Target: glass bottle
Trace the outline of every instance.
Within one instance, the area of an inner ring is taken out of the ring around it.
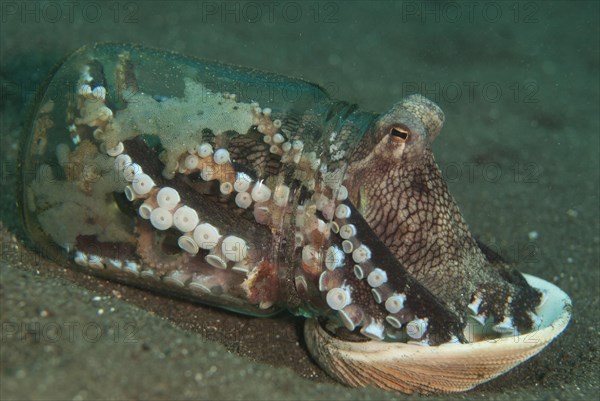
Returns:
[[[250,315],[269,315],[286,308],[298,314],[313,315],[324,309],[324,294],[319,289],[319,277],[325,266],[330,232],[340,229],[333,220],[334,208],[349,196],[342,182],[347,157],[378,115],[358,110],[355,105],[333,100],[319,86],[297,79],[236,66],[188,58],[178,54],[129,45],[104,44],[85,47],[72,54],[55,70],[40,94],[27,135],[23,138],[20,171],[21,211],[29,237],[45,255],[84,272],[164,292]],[[321,244],[307,247],[307,242]]]

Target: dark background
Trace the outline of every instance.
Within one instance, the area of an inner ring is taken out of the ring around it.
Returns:
[[[598,392],[599,284],[599,7],[596,1],[562,2],[366,2],[261,1],[253,2],[71,1],[1,1],[0,6],[0,155],[1,159],[0,226],[1,230],[0,307],[1,316],[0,395],[3,399],[404,399],[401,394],[347,388],[333,382],[311,361],[301,341],[302,320],[285,315],[270,319],[252,319],[155,295],[72,273],[29,250],[23,243],[15,206],[15,176],[18,144],[34,92],[56,62],[84,44],[102,41],[134,42],[302,78],[328,88],[333,97],[358,103],[363,109],[383,111],[406,94],[421,92],[438,103],[446,113],[446,126],[434,145],[435,156],[474,234],[527,272],[555,283],[573,297],[574,317],[565,332],[539,355],[505,375],[455,399],[588,399]]]

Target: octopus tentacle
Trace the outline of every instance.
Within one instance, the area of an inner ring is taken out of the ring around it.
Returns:
[[[165,274],[185,264],[189,261],[189,254],[180,252],[174,253],[165,252],[164,248],[167,237],[164,233],[157,232],[145,221],[140,221],[137,226],[136,230],[138,235],[136,250],[145,267],[156,270],[161,275]]]

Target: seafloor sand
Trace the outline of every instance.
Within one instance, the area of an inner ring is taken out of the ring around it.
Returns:
[[[475,235],[518,263],[520,269],[556,283],[574,299],[573,318],[565,333],[538,356],[509,373],[466,394],[451,396],[460,399],[591,399],[599,390],[599,132],[599,7],[597,2],[458,3],[442,2],[425,6],[415,2],[391,3],[279,2],[229,3],[227,10],[218,2],[144,3],[134,3],[2,2],[0,31],[1,127],[0,144],[2,157],[0,307],[1,318],[0,397],[6,399],[401,399],[405,396],[371,389],[355,390],[334,383],[310,360],[301,340],[301,320],[285,315],[270,319],[253,319],[154,295],[73,273],[38,256],[23,245],[14,204],[15,164],[18,140],[26,115],[26,105],[53,64],[81,45],[98,41],[135,42],[301,77],[329,88],[335,97],[357,102],[365,109],[383,110],[408,92],[421,91],[438,102],[446,112],[447,124],[435,146],[436,156]],[[427,11],[419,17],[411,10]]]

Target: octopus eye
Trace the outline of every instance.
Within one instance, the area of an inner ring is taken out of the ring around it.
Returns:
[[[411,134],[409,129],[403,126],[395,126],[397,127],[392,127],[390,131],[391,140],[397,143],[403,143],[407,142],[410,137],[410,133]]]

